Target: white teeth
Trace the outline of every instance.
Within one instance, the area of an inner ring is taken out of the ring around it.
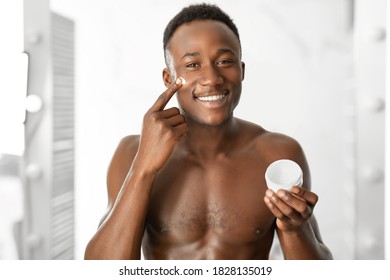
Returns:
[[[222,95],[216,95],[210,96],[200,97],[196,98],[201,101],[205,101],[208,102],[213,101],[217,101],[222,100],[226,95],[224,94],[220,94]]]

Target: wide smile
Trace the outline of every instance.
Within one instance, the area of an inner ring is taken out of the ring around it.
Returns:
[[[217,94],[213,94],[202,96],[194,96],[194,100],[195,99],[202,102],[218,102],[224,100],[228,94],[228,91],[224,91],[223,93]]]
[[[222,94],[218,95],[208,96],[200,97],[196,98],[201,101],[208,102],[218,101],[223,99],[224,97],[225,99],[226,94]]]

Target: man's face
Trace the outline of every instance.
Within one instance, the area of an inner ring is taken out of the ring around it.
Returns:
[[[241,61],[240,49],[240,45],[238,40],[234,33],[223,23],[211,20],[197,20],[179,27],[174,34],[168,46],[168,50],[171,56],[173,73],[164,69],[164,80],[167,85],[175,77],[183,77],[186,81],[177,94],[178,103],[185,116],[196,122],[211,126],[217,126],[223,123],[232,116],[233,112],[239,101],[241,93],[242,82],[244,75],[244,65]]]

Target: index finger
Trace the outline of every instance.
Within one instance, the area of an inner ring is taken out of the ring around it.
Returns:
[[[166,91],[165,91],[161,94],[153,105],[149,110],[155,112],[163,110],[171,98],[182,85],[184,79],[180,77],[176,79],[174,83],[173,83],[168,87]]]

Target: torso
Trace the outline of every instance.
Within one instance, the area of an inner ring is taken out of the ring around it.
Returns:
[[[263,199],[266,188],[264,174],[266,167],[275,159],[267,151],[268,140],[262,140],[264,130],[247,124],[242,124],[244,131],[242,139],[227,153],[222,154],[210,161],[200,162],[193,157],[180,150],[175,150],[173,154],[162,170],[157,175],[153,188],[143,241],[143,252],[146,259],[267,259],[272,244],[274,233],[274,217],[264,203]]]

